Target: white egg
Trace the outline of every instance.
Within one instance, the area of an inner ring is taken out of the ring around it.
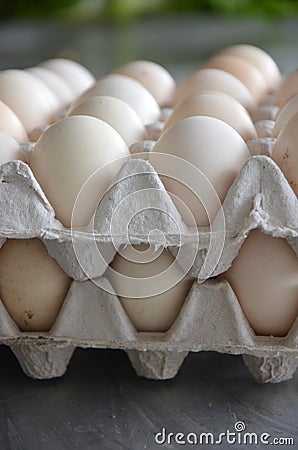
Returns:
[[[290,185],[298,197],[298,112],[291,117],[279,134],[274,147],[272,155],[272,159],[277,163],[287,179]]]
[[[279,108],[283,108],[286,103],[290,100],[290,98],[297,94],[298,94],[298,68],[297,68],[284,77],[279,86],[276,90],[274,94],[274,104],[278,106]]]
[[[259,70],[256,67],[246,60],[233,55],[227,54],[218,54],[203,64],[202,68],[213,68],[223,70],[230,73],[241,81],[247,88],[251,93],[256,100],[258,100],[265,94],[266,90],[266,85],[263,77]]]
[[[160,109],[156,101],[149,91],[141,84],[137,81],[124,75],[118,75],[114,74],[102,78],[97,81],[95,85],[88,90],[75,102],[75,106],[82,102],[84,100],[96,96],[110,96],[118,98],[127,103],[134,109],[139,116],[143,124],[147,124],[158,120],[160,113]]]
[[[228,72],[218,69],[201,69],[182,82],[177,88],[175,96],[175,104],[177,104],[189,96],[197,94],[202,91],[211,90],[215,90],[223,92],[233,97],[237,100],[250,112],[255,108],[256,103],[251,93],[243,83],[237,78]]]
[[[147,139],[147,132],[138,115],[132,107],[125,102],[115,97],[103,96],[98,96],[89,98],[70,110],[67,115],[69,116],[80,115],[86,115],[95,117],[106,122],[116,130],[124,140],[129,148],[135,142]]]
[[[230,269],[221,276],[229,281],[241,305],[245,315],[257,335],[267,335],[282,336],[286,335],[298,315],[298,260],[294,252],[285,239],[277,238],[264,234],[259,230],[253,230],[249,235],[240,250]]]
[[[280,132],[286,125],[293,116],[297,113],[298,113],[298,92],[297,94],[290,98],[284,106],[279,110],[275,123],[272,134],[273,137],[278,137],[278,136]]]
[[[25,70],[32,74],[41,80],[49,87],[56,97],[59,103],[59,106],[61,110],[66,108],[74,101],[75,97],[71,89],[65,80],[58,74],[50,70],[43,67],[38,67],[34,67],[28,68]]]
[[[156,100],[160,107],[171,106],[173,102],[174,93],[176,88],[176,82],[169,72],[163,67],[155,62],[143,60],[136,60],[123,65],[115,70],[114,73],[125,75],[134,78],[146,87]]]
[[[246,141],[253,139],[257,137],[256,131],[251,119],[244,107],[234,98],[225,94],[213,92],[214,93],[202,91],[201,93],[188,97],[176,106],[165,123],[162,132],[166,131],[171,126],[178,121],[188,117],[197,116],[208,116],[217,118],[225,122],[234,128],[242,137]]]
[[[152,252],[149,246],[149,256],[148,253],[148,246],[143,244],[131,247],[121,248],[119,252],[115,257],[111,265],[112,270],[108,269],[107,275],[128,316],[138,331],[157,332],[163,332],[169,329],[177,317],[191,287],[193,281],[187,278],[171,253],[167,250],[163,249],[158,249]]]
[[[263,75],[268,91],[275,90],[279,84],[281,80],[281,76],[280,71],[276,63],[272,57],[266,52],[260,48],[252,45],[244,44],[238,44],[223,49],[219,54],[227,54],[236,56],[242,58],[247,61],[254,65],[260,72]]]
[[[96,209],[99,202],[123,164],[127,160],[129,153],[127,146],[119,134],[112,127],[102,120],[89,116],[71,116],[58,121],[44,132],[35,145],[29,164],[35,176],[53,207],[57,217],[66,227],[75,226],[86,226]]]
[[[0,71],[0,99],[12,109],[21,121],[28,133],[35,127],[49,123],[53,120],[53,117],[59,109],[59,105],[57,99],[48,87],[41,80],[24,70],[12,69]]]
[[[178,121],[162,134],[156,143],[149,157],[149,161],[160,176],[168,192],[172,194],[173,200],[185,223],[191,226],[208,226],[213,220],[218,212],[227,192],[243,165],[250,155],[247,145],[238,133],[229,125],[222,121],[212,117],[196,116]]]
[[[92,74],[87,68],[75,61],[63,58],[54,58],[42,62],[39,66],[53,71],[62,77],[71,89],[73,94],[76,98],[82,94],[85,90],[89,89],[91,85],[93,85],[96,80]]]
[[[5,133],[9,135],[13,138],[18,142],[24,142],[28,141],[28,137],[23,125],[18,117],[11,108],[8,107],[4,102],[0,101],[0,130]]]
[[[9,313],[13,319],[22,331],[49,331],[55,321],[70,285],[70,279],[58,265],[54,259],[49,256],[44,244],[40,240],[36,239],[15,239],[7,240],[0,251],[0,286],[1,298]]]

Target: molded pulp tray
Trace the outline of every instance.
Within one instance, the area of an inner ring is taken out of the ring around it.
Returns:
[[[0,300],[0,343],[10,346],[26,374],[35,378],[50,378],[63,375],[75,347],[89,347],[125,349],[138,375],[161,380],[174,377],[188,352],[208,350],[242,355],[247,366],[257,380],[264,382],[277,382],[291,378],[298,364],[298,318],[285,338],[256,336],[247,322],[229,282],[213,278],[229,268],[250,230],[258,227],[270,235],[286,238],[298,256],[298,199],[277,165],[265,154],[273,139],[258,139],[252,145],[255,154],[258,146],[262,155],[252,156],[246,163],[230,189],[224,201],[225,231],[204,228],[192,229],[185,225],[152,166],[144,159],[132,159],[124,164],[118,175],[115,183],[99,204],[92,227],[76,230],[65,229],[55,217],[54,212],[28,166],[20,161],[12,161],[2,165],[0,173],[0,200],[1,204],[0,229],[0,245],[8,238],[27,238],[40,237],[50,253],[73,281],[61,310],[51,331],[47,333],[29,333],[20,331]],[[125,313],[117,296],[106,291],[112,289],[104,274],[106,267],[112,260],[120,244],[134,243],[147,242],[166,247],[176,256],[179,252],[181,268],[190,268],[190,275],[206,282],[200,283],[195,281],[176,321],[166,333],[138,333]],[[120,204],[125,206],[114,219],[115,211]],[[140,195],[145,188],[151,191],[149,196]],[[139,211],[136,220],[130,220],[134,211]],[[110,234],[110,223],[113,222],[113,241]],[[100,280],[101,288],[89,279]],[[98,260],[98,249],[104,260]]]

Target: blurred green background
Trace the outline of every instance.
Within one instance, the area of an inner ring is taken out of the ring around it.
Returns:
[[[204,61],[224,47],[238,43],[247,43],[261,47],[275,59],[284,74],[297,67],[298,17],[298,0],[93,0],[0,0],[0,70],[13,67],[20,68],[32,66],[48,58],[59,56],[77,60],[91,70],[97,78],[104,75],[118,66],[133,59],[148,59],[163,65],[180,81]]]
[[[7,18],[66,18],[70,20],[100,20],[125,21],[145,16],[188,13],[198,13],[203,12],[213,14],[220,14],[230,16],[240,15],[266,17],[265,18],[297,15],[298,11],[298,2],[295,0],[44,0],[40,1],[32,0],[13,0],[9,2],[6,0],[0,0],[0,16],[2,19]]]

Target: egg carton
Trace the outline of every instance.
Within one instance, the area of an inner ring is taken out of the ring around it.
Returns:
[[[281,171],[270,157],[274,141],[268,137],[250,142],[250,148],[257,154],[247,161],[228,192],[223,205],[225,230],[215,227],[221,216],[215,218],[213,228],[190,228],[185,225],[154,169],[146,159],[153,145],[148,141],[138,145],[149,152],[136,156],[124,164],[111,188],[100,202],[92,224],[80,229],[68,230],[57,220],[53,209],[28,166],[19,160],[3,164],[0,170],[0,201],[3,209],[0,218],[0,246],[9,238],[41,238],[49,253],[73,280],[60,312],[51,330],[46,333],[21,332],[0,302],[0,343],[8,345],[16,356],[25,373],[34,378],[50,378],[63,375],[75,347],[117,348],[125,350],[138,375],[156,379],[174,378],[187,353],[212,350],[225,353],[240,354],[256,379],[263,382],[277,382],[291,378],[298,364],[297,336],[297,320],[285,338],[256,336],[246,320],[234,292],[227,281],[212,279],[229,268],[250,230],[258,228],[273,236],[286,238],[298,256],[298,199]],[[167,248],[179,259],[179,265],[196,279],[176,321],[166,333],[139,333],[128,318],[117,296],[106,291],[112,289],[104,275],[107,266],[113,259],[120,245],[145,242]],[[137,210],[137,216],[131,220]],[[92,279],[100,282],[95,284]]]
[[[267,382],[278,382],[291,378],[298,364],[298,319],[294,324],[286,338],[266,337],[256,336],[249,325],[234,293],[228,282],[224,280],[209,280],[202,284],[194,282],[177,319],[168,331],[164,333],[137,332],[128,318],[117,296],[107,291],[112,289],[108,279],[101,277],[101,287],[90,281],[73,281],[59,314],[50,332],[46,333],[34,333],[20,332],[1,302],[0,325],[1,341],[10,347],[16,356],[25,373],[34,378],[50,378],[63,375],[73,352],[76,347],[84,347],[124,349],[138,375],[153,379],[168,379],[174,377],[189,352],[209,351],[242,355],[247,366],[258,381]]]
[[[67,229],[55,218],[55,213],[28,166],[20,161],[13,161],[3,164],[0,170],[0,203],[6,207],[0,218],[0,237],[2,244],[6,238],[30,238],[37,237],[43,240],[50,254],[71,278],[81,281],[102,276],[107,266],[113,259],[120,245],[133,244],[150,241],[152,245],[167,247],[176,257],[179,248],[179,263],[184,270],[190,268],[190,275],[199,280],[218,275],[227,270],[238,252],[248,232],[257,227],[274,236],[286,238],[296,253],[298,253],[297,228],[298,219],[297,198],[281,171],[271,158],[263,155],[257,155],[250,158],[245,164],[227,194],[223,204],[223,211],[225,219],[225,229],[221,227],[221,215],[216,216],[211,232],[208,227],[192,228],[186,226],[154,169],[147,160],[139,159],[132,159],[124,164],[111,188],[103,198],[98,207],[93,223],[82,228],[73,230]],[[220,252],[220,259],[215,263]]]

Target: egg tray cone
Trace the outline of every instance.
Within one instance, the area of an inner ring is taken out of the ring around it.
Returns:
[[[165,379],[174,377],[188,352],[212,351],[244,355],[245,364],[259,382],[277,382],[291,378],[298,364],[298,319],[285,338],[255,336],[244,315],[234,293],[227,281],[211,279],[229,268],[250,230],[258,227],[270,235],[285,238],[298,255],[298,201],[294,192],[278,167],[268,156],[256,155],[248,160],[229,190],[224,202],[225,230],[217,229],[211,232],[208,228],[192,229],[186,226],[152,166],[144,159],[131,159],[121,168],[113,186],[99,204],[93,223],[85,228],[69,231],[55,217],[55,213],[27,165],[19,161],[13,161],[2,165],[0,172],[0,200],[1,204],[0,229],[0,246],[9,238],[27,238],[40,237],[50,253],[73,281],[58,317],[49,333],[28,333],[20,331],[3,306],[0,302],[0,342],[11,347],[26,374],[35,378],[50,378],[63,375],[75,347],[117,348],[125,350],[138,375],[155,379]],[[167,333],[138,333],[129,320],[116,295],[108,291],[112,289],[104,274],[107,266],[112,260],[119,246],[130,242],[135,243],[145,242],[166,247],[175,255],[179,255],[179,263],[185,270],[190,267],[190,274],[200,281],[207,279],[201,284],[195,281],[176,321]],[[131,220],[136,211],[140,211],[135,220]],[[259,151],[264,154],[264,143]],[[208,252],[213,238],[212,251]]]

